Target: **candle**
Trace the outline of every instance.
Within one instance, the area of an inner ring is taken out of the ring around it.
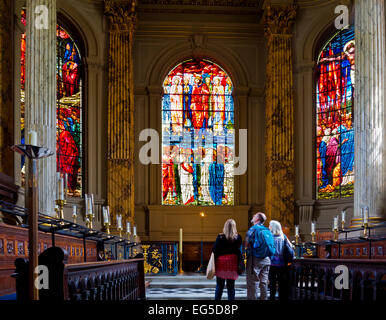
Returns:
[[[68,186],[68,175],[66,172],[64,175],[64,194],[65,198],[67,198]]]
[[[137,234],[137,228],[134,224],[133,229],[133,235],[136,236]]]
[[[107,210],[107,214],[109,226],[111,223],[110,216],[109,207],[108,205],[106,209]]]
[[[94,217],[94,210],[95,212],[94,207],[94,194],[89,195],[92,197],[90,197],[91,199],[91,206],[92,210],[91,211]]]
[[[346,213],[347,212],[343,211],[341,213],[341,220],[343,224],[345,221]]]
[[[117,215],[117,227],[118,229],[122,229],[122,216],[121,215]]]
[[[311,224],[311,233],[315,233],[315,223],[314,220]]]
[[[28,144],[31,145],[36,146],[37,144],[37,132],[32,130],[28,132]]]
[[[299,236],[299,227],[297,224],[295,227],[295,236]]]
[[[92,201],[91,197],[88,197],[88,214],[93,214],[93,210]]]
[[[77,215],[77,206],[75,205],[73,205],[73,216],[76,217]]]
[[[333,219],[333,231],[338,230],[338,219],[339,218],[335,217]]]
[[[183,230],[181,227],[179,230],[179,250],[181,254],[183,251]]]
[[[367,207],[365,208],[364,209],[364,220],[363,220],[365,224],[367,224],[369,219],[369,208]]]
[[[361,217],[363,223],[364,221],[364,209],[365,208],[361,207]]]
[[[85,211],[87,215],[88,212],[88,196],[86,193],[84,198],[85,200]]]
[[[61,176],[60,172],[56,172],[56,199],[59,200],[59,186],[60,176]]]
[[[104,205],[102,208],[103,214],[103,222],[104,224],[108,224],[109,223],[109,219],[107,213],[107,209]]]
[[[64,195],[63,190],[64,192],[63,188],[64,190],[64,182],[62,177],[60,177],[59,182],[59,200],[64,200]]]
[[[128,223],[127,221],[126,226],[127,233],[131,233],[131,225],[129,221]]]

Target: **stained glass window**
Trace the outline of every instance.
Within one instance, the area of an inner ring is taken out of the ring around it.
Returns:
[[[57,99],[56,149],[57,155],[57,171],[68,175],[68,196],[81,196],[82,192],[82,68],[80,52],[75,42],[67,31],[58,25],[57,28],[57,50],[56,73]],[[24,100],[25,68],[26,36],[24,32],[21,41],[21,128],[22,132],[21,137],[23,144],[25,135],[24,130]],[[22,10],[22,23],[26,25],[26,17],[25,10]],[[24,176],[24,159],[22,159],[22,180]]]
[[[230,78],[222,68],[207,60],[190,60],[177,65],[168,75],[163,82],[162,118],[162,204],[167,205],[234,205],[233,159],[234,155],[234,103],[232,94],[233,84]]]
[[[336,34],[328,41],[319,54],[317,68],[316,99],[316,141],[317,163],[317,193],[319,199],[326,199],[348,197],[353,196],[354,188],[354,137],[353,120],[355,73],[355,56],[354,28],[346,28]]]
[[[57,74],[57,154],[57,172],[68,173],[68,194],[71,196],[81,196],[82,180],[82,108],[82,104],[81,57],[77,45],[66,31],[58,25],[57,30],[57,62],[56,66]]]

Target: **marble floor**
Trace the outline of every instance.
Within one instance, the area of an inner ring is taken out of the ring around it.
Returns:
[[[145,277],[145,281],[149,281],[149,285],[146,290],[146,296],[148,300],[213,300],[215,295],[216,279],[208,280],[205,275],[190,273],[185,273],[187,274],[173,276],[159,275],[150,275]],[[236,300],[245,300],[247,295],[246,284],[246,276],[240,276],[235,284],[235,294]],[[224,288],[222,299],[227,300],[227,290]]]

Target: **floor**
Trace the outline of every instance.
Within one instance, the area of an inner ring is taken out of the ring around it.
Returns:
[[[192,273],[184,273],[183,275],[179,274],[175,276],[157,275],[147,275],[144,279],[150,283],[146,291],[146,298],[149,300],[213,300],[215,295],[216,279],[208,280],[205,275]],[[246,288],[246,276],[240,276],[235,284],[235,294],[236,300],[245,300],[247,295]],[[224,288],[222,299],[227,300],[227,290]]]

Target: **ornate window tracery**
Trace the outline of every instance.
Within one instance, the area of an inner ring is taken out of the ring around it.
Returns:
[[[234,118],[233,83],[225,71],[215,64],[207,60],[188,60],[175,67],[164,80],[163,86],[164,92],[162,100],[162,205],[234,205],[234,188],[233,167],[234,145]]]

